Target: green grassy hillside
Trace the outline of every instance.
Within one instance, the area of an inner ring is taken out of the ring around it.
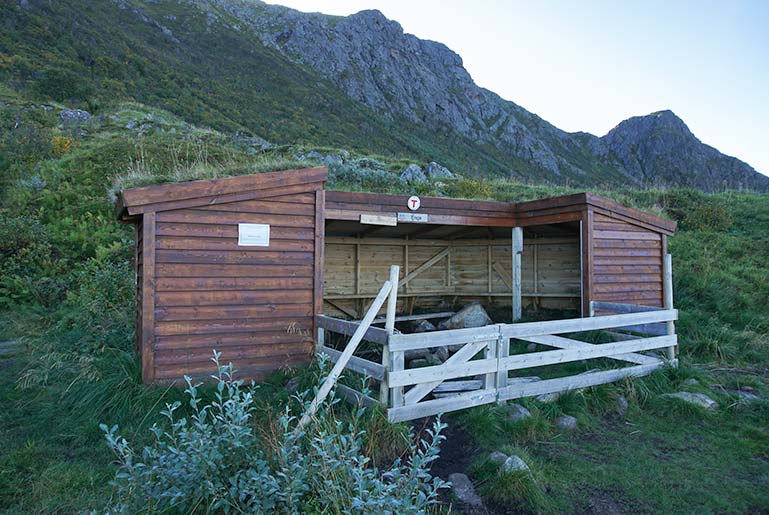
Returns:
[[[0,355],[0,510],[14,512],[76,511],[108,505],[114,468],[97,423],[119,423],[125,435],[147,441],[146,427],[159,420],[158,406],[181,396],[175,389],[142,387],[137,357],[133,353],[133,281],[131,228],[116,223],[108,194],[119,185],[262,171],[317,163],[297,158],[308,155],[311,145],[280,146],[266,151],[224,132],[202,128],[170,112],[133,102],[100,108],[89,122],[62,126],[59,105],[27,101],[9,88],[0,91],[0,340],[21,338],[27,349],[13,356]],[[613,502],[626,511],[744,512],[769,510],[766,493],[769,477],[769,201],[765,195],[734,193],[707,195],[689,190],[601,192],[597,193],[677,219],[680,229],[670,242],[675,271],[676,304],[680,308],[681,368],[644,379],[565,396],[552,406],[526,400],[535,417],[524,425],[507,423],[500,408],[481,408],[453,416],[448,423],[465,428],[478,455],[495,448],[516,449],[529,458],[538,483],[535,489],[506,478],[501,485],[481,461],[472,470],[490,500],[542,511],[588,511],[590,505]],[[331,187],[393,192],[413,191],[394,172],[420,155],[373,157],[354,152],[344,163],[331,167]],[[500,180],[457,179],[421,186],[417,193],[514,201],[574,192],[566,187],[524,185]],[[684,388],[707,392],[722,406],[712,415],[659,400],[656,394]],[[266,413],[288,397],[281,386],[285,376],[277,376],[263,389],[260,407]],[[560,413],[576,414],[583,429],[572,435],[559,435],[551,421]],[[632,403],[626,419],[611,416],[614,395],[622,392]],[[730,392],[747,384],[761,399],[745,403]],[[684,386],[689,378],[698,378],[699,385]],[[343,154],[340,150],[322,149],[322,154]]]
[[[494,147],[482,148],[451,134],[429,131],[416,124],[397,119],[389,120],[349,99],[341,90],[306,66],[297,65],[275,51],[259,44],[247,32],[230,29],[239,23],[232,17],[223,22],[211,22],[202,10],[172,2],[135,2],[129,5],[118,2],[66,2],[37,3],[30,9],[19,9],[15,2],[0,3],[0,82],[10,91],[23,93],[25,97],[42,102],[60,101],[99,114],[113,108],[118,101],[133,100],[167,110],[186,120],[227,132],[242,131],[254,133],[276,144],[332,145],[366,153],[396,157],[407,156],[426,161],[436,158],[452,169],[468,174],[506,175],[512,165],[535,178],[541,173],[525,163],[510,163]],[[161,19],[165,32],[154,22]]]

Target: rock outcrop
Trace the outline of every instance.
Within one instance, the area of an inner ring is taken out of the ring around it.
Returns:
[[[587,176],[639,185],[694,187],[709,191],[727,188],[745,188],[765,191],[769,189],[769,179],[738,159],[724,155],[699,141],[672,111],[662,111],[625,120],[603,137],[582,133],[567,133],[518,105],[478,86],[464,67],[462,58],[442,43],[420,39],[404,32],[400,25],[376,10],[365,10],[346,17],[301,12],[281,6],[240,0],[197,0],[201,3],[217,6],[251,28],[261,43],[282,53],[297,62],[309,66],[341,88],[350,97],[390,119],[403,119],[443,132],[450,131],[475,145],[492,146],[511,159],[511,175],[526,175],[527,170],[538,169],[551,179],[562,178],[584,182]],[[431,179],[440,178],[431,173],[430,163],[426,175]],[[420,175],[412,175],[410,180],[421,180]]]

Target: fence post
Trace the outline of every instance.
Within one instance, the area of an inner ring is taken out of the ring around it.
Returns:
[[[664,255],[663,267],[664,285],[664,305],[665,309],[670,310],[674,309],[673,298],[672,271],[672,257],[669,253]],[[666,349],[666,356],[669,361],[675,360],[676,354],[676,346],[671,346]],[[666,333],[669,335],[675,335],[675,323],[669,320],[666,324]]]
[[[396,265],[392,265],[390,269],[390,274],[389,281],[394,285],[390,292],[387,305],[385,328],[389,336],[394,334],[394,329],[397,301],[397,292],[398,288],[400,267]],[[389,349],[389,339],[382,349],[382,364],[385,369],[384,377],[380,385],[380,403],[387,407],[389,398],[388,372],[391,368],[391,355]]]
[[[498,363],[496,375],[496,379],[497,397],[500,389],[507,387],[508,383],[508,373],[506,369],[502,370],[499,366],[501,359],[509,356],[509,340],[507,337],[501,336],[497,340],[497,363]],[[505,401],[498,400],[497,404],[505,404]]]
[[[514,227],[512,231],[512,321],[516,322],[520,320],[522,315],[521,265],[523,246],[523,231],[521,227]]]

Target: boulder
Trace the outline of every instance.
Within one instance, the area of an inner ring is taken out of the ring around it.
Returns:
[[[299,380],[296,378],[290,378],[285,385],[285,389],[290,393],[294,393],[298,390],[299,384]]]
[[[494,451],[489,454],[488,459],[492,462],[498,465],[502,465],[508,459],[508,455],[505,454],[499,451]]]
[[[450,318],[441,322],[437,328],[444,330],[447,329],[454,329],[480,327],[494,323],[480,303],[474,302],[464,307]]]
[[[743,400],[750,401],[758,400],[759,396],[755,395],[755,394],[748,391],[742,390],[738,390],[733,392],[732,393],[738,397]]]
[[[567,415],[562,415],[556,419],[555,424],[558,429],[564,431],[571,431],[577,429],[577,420],[575,417]]]
[[[682,382],[682,385],[687,386],[693,386],[698,385],[701,383],[695,378],[688,378]]]
[[[627,411],[629,404],[626,398],[622,395],[618,395],[616,399],[616,405],[617,413],[620,417],[624,417]]]
[[[678,392],[674,393],[664,394],[660,397],[667,398],[672,398],[680,400],[690,404],[695,405],[708,410],[714,410],[718,408],[718,403],[705,394],[688,392]]]
[[[517,422],[531,417],[531,413],[528,409],[521,405],[516,403],[511,403],[507,408],[509,412],[508,419],[513,422]]]
[[[515,455],[511,455],[502,465],[502,470],[506,473],[510,473],[522,471],[529,471],[529,467],[519,456]]]
[[[454,174],[445,167],[435,162],[431,162],[426,165],[425,170],[427,177],[431,180],[450,179],[454,177]]]
[[[63,123],[68,124],[77,124],[86,122],[90,120],[91,116],[89,112],[82,110],[77,109],[73,110],[67,110],[61,110],[60,117]]]
[[[343,158],[338,154],[327,154],[320,160],[324,165],[328,167],[338,166],[343,164]]]
[[[431,365],[430,361],[426,358],[418,358],[420,359],[416,359],[412,360],[409,364],[409,368],[420,368],[424,367],[429,366]]]
[[[436,326],[427,320],[419,320],[414,322],[412,326],[412,333],[420,333],[436,331],[437,330]]]
[[[448,478],[454,494],[461,502],[471,506],[482,507],[482,501],[476,492],[472,483],[466,475],[461,473],[451,473]]]
[[[557,392],[553,392],[549,393],[541,394],[535,397],[536,400],[540,402],[549,403],[554,402],[559,398],[560,394]]]
[[[449,357],[449,350],[448,348],[444,346],[445,347],[439,347],[435,348],[433,354],[437,360],[441,362],[445,362]]]
[[[430,353],[428,349],[415,349],[413,350],[408,350],[404,351],[404,358],[406,361],[410,361],[418,359],[423,359],[427,357]]]
[[[410,164],[400,175],[400,178],[410,183],[427,183],[428,181],[427,177],[419,166],[414,164]]]

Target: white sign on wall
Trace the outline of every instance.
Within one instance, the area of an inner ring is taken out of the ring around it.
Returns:
[[[238,246],[257,246],[268,247],[270,238],[270,224],[261,224],[239,223],[238,226]]]
[[[419,209],[421,205],[421,201],[419,197],[414,195],[408,198],[407,205],[408,209],[412,211],[415,211]]]
[[[428,215],[420,213],[412,213],[399,212],[397,215],[397,222],[422,223],[428,223]]]

